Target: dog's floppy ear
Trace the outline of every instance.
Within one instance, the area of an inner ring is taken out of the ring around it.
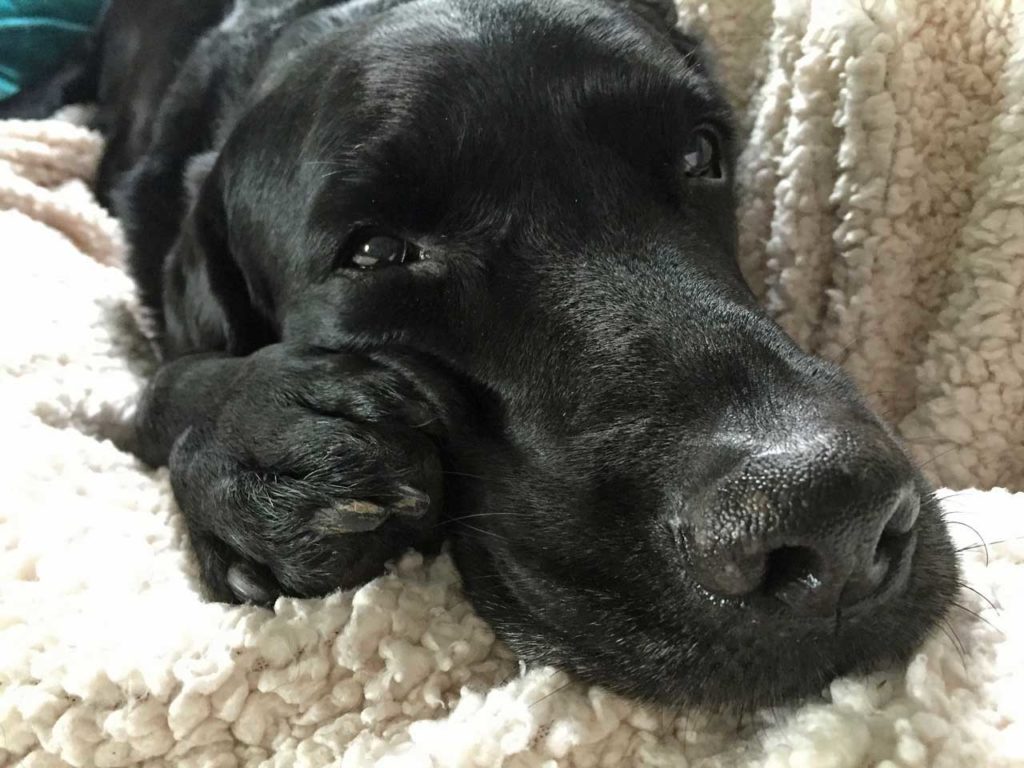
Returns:
[[[177,242],[168,259],[164,270],[163,347],[168,356],[207,351],[224,351],[238,355],[247,354],[274,340],[270,322],[253,302],[243,270],[231,250],[228,235],[223,193],[216,168],[216,153],[193,158],[185,174],[185,185],[190,205]]]

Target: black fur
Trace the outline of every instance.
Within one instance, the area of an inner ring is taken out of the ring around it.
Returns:
[[[814,692],[834,675],[906,658],[944,613],[957,580],[953,551],[925,482],[838,368],[803,354],[756,305],[737,268],[733,173],[736,150],[728,107],[697,42],[677,30],[670,0],[292,0],[113,0],[93,46],[100,123],[110,140],[98,187],[128,227],[133,275],[154,317],[166,360],[140,407],[137,452],[152,464],[167,463],[207,583],[215,599],[271,602],[277,593],[313,595],[366,580],[407,546],[433,547],[447,533],[476,608],[518,652],[635,696],[671,702],[750,706]],[[366,226],[416,243],[427,258],[399,267],[360,272],[345,259],[353,233]],[[721,141],[716,172],[697,178],[683,159],[704,125]],[[51,84],[21,100],[39,106],[60,90]]]

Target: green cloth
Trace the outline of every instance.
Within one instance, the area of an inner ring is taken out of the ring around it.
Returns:
[[[91,29],[104,0],[0,0],[0,99],[12,95],[26,85],[44,78],[58,69],[64,58]]]

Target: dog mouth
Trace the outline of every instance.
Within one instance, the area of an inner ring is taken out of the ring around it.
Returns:
[[[770,594],[757,597],[771,603],[765,612],[752,613],[744,602],[709,596],[665,576],[671,572],[651,556],[647,594],[637,589],[636,574],[604,573],[599,587],[587,582],[585,566],[576,567],[576,579],[553,575],[507,552],[501,542],[478,536],[460,549],[474,555],[458,558],[468,593],[499,634],[526,661],[566,668],[584,682],[600,685],[622,695],[672,707],[696,707],[710,711],[735,711],[758,706],[789,703],[820,694],[834,678],[904,664],[945,615],[955,590],[957,574],[952,546],[938,516],[924,515],[911,530],[880,542],[876,558],[900,563],[850,609],[840,608],[829,615],[794,618],[786,613],[786,604]]]

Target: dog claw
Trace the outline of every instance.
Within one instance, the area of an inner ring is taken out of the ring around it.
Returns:
[[[367,532],[377,529],[393,515],[409,518],[421,518],[427,511],[430,504],[430,497],[425,493],[410,486],[399,486],[396,490],[397,501],[385,507],[375,503],[363,500],[349,500],[338,502],[326,509],[322,510],[314,516],[314,525],[323,532],[330,534]]]
[[[358,533],[371,531],[380,527],[389,517],[388,510],[380,505],[371,502],[359,500],[346,500],[335,504],[319,512],[314,516],[313,523],[316,528],[329,535],[349,533]]]
[[[267,607],[272,606],[280,590],[274,581],[272,576],[265,574],[246,564],[235,563],[229,567],[226,576],[228,585],[237,598],[244,602]]]
[[[431,501],[430,496],[424,492],[410,486],[404,485],[397,488],[401,496],[398,502],[391,506],[391,510],[397,514],[408,517],[421,517],[428,511]]]
[[[375,516],[382,517],[386,517],[386,510],[381,506],[371,502],[355,500],[337,504],[336,509],[339,513],[356,515],[362,517],[371,518]]]

